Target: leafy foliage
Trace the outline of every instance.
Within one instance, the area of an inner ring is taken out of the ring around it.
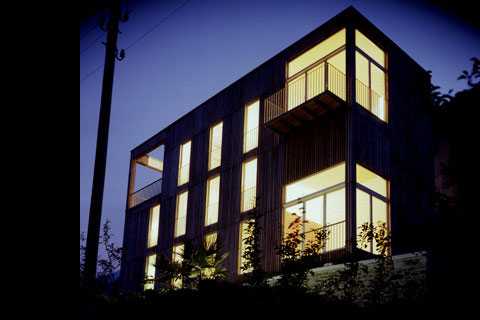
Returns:
[[[110,230],[111,230],[110,222],[108,219],[104,224],[99,239],[99,245],[103,245],[107,258],[99,259],[97,263],[97,268],[98,268],[96,277],[97,279],[96,284],[98,292],[103,292],[114,285],[116,285],[118,281],[115,276],[120,269],[122,257],[125,251],[125,249],[116,245],[115,243],[111,242],[111,238],[113,235]],[[87,240],[83,232],[81,232],[80,237],[80,288],[86,286],[85,273],[85,259],[86,247],[83,243]]]
[[[215,280],[224,278],[226,274],[226,270],[221,264],[228,256],[230,252],[224,252],[224,243],[219,237],[214,241],[209,241],[205,239],[196,242],[186,239],[183,240],[184,248],[183,252],[181,252],[178,261],[162,255],[157,257],[155,264],[156,271],[158,275],[153,281],[155,282],[159,282],[161,287],[165,288],[169,288],[173,282],[181,280],[182,287],[190,289],[197,289],[200,282],[206,280]],[[145,281],[152,281],[147,278]]]
[[[261,235],[263,229],[260,222],[264,214],[258,211],[258,202],[254,209],[250,214],[250,218],[248,221],[246,230],[247,236],[244,240],[244,251],[242,255],[244,262],[240,269],[245,272],[246,282],[253,287],[265,287],[267,284],[267,279],[269,275],[263,271],[262,264]]]

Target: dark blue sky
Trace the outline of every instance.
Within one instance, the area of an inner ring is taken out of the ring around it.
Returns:
[[[115,242],[122,243],[130,152],[135,147],[319,26],[346,8],[351,4],[426,70],[432,70],[432,83],[441,87],[441,91],[445,93],[452,88],[454,93],[466,89],[466,82],[456,80],[463,70],[471,70],[472,62],[468,59],[480,56],[480,28],[422,2],[389,0],[385,1],[316,1],[300,0],[292,1],[270,0],[260,1],[192,0],[153,30],[149,31],[183,4],[186,0],[172,1],[132,0],[124,3],[123,10],[129,10],[139,4],[130,15],[129,22],[119,24],[121,32],[118,37],[118,49],[126,49],[126,59],[116,63],[112,102],[102,222],[110,219]],[[98,28],[91,29],[102,15],[107,16],[108,12],[100,10],[80,22],[80,168],[80,231],[87,231],[102,82],[105,48],[101,41],[106,41],[106,34]],[[137,189],[153,181],[156,177],[143,176],[141,171]]]

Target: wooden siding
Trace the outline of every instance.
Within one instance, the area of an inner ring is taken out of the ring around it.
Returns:
[[[392,230],[400,230],[410,222],[421,224],[420,218],[429,210],[425,197],[417,197],[422,188],[409,185],[404,176],[407,171],[420,173],[425,179],[428,190],[430,175],[433,187],[433,149],[429,135],[430,118],[421,108],[428,102],[429,76],[393,43],[358,13],[346,10],[205,102],[132,151],[131,160],[140,157],[160,143],[164,143],[164,166],[161,195],[127,210],[125,221],[124,246],[127,250],[122,265],[121,281],[123,290],[141,290],[137,280],[144,274],[146,255],[153,252],[171,257],[173,245],[183,240],[174,238],[174,229],[177,194],[188,189],[188,203],[186,237],[200,240],[205,234],[216,231],[223,240],[230,255],[224,262],[231,280],[236,277],[239,265],[240,222],[249,217],[240,211],[242,162],[257,156],[257,185],[258,209],[265,214],[261,223],[263,230],[261,238],[265,272],[274,272],[279,269],[280,259],[275,253],[275,247],[280,244],[282,217],[283,185],[346,160],[347,152],[353,152],[354,159],[390,180],[391,198]],[[348,104],[284,135],[280,135],[262,126],[265,99],[284,85],[286,63],[343,27],[351,24],[360,25],[365,33],[373,36],[388,53],[388,66],[389,123],[384,123],[360,106],[352,102],[352,88],[346,88],[349,93]],[[259,133],[259,147],[243,155],[244,106],[260,98]],[[207,178],[220,173],[220,195],[218,223],[204,228]],[[221,167],[207,171],[210,126],[223,120]],[[177,186],[180,143],[192,140],[189,182],[182,186]],[[149,207],[161,202],[158,246],[146,250]]]

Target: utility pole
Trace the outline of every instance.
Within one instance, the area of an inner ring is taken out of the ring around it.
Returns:
[[[119,32],[119,24],[121,13],[120,0],[111,0],[110,14],[106,32],[108,29],[104,70],[99,121],[98,128],[94,171],[89,218],[86,248],[85,263],[85,273],[87,285],[87,314],[89,320],[94,319],[94,304],[96,281],[98,250],[101,221],[107,154],[108,137],[110,118],[112,92],[115,62],[117,55],[117,36]],[[123,58],[124,54],[122,49],[121,57]]]

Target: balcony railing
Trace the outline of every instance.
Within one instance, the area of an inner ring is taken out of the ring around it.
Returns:
[[[157,195],[161,193],[162,185],[162,180],[160,177],[160,179],[156,181],[137,191],[130,195],[129,204],[129,208],[131,208]]]
[[[255,208],[256,204],[256,187],[253,187],[242,191],[242,197],[241,212],[244,212],[252,209]]]
[[[258,145],[258,127],[255,127],[244,134],[244,139],[243,152],[245,153],[257,147]]]
[[[339,249],[344,248],[346,243],[345,220],[340,222],[334,223],[321,228],[309,231],[304,233],[305,237],[304,240],[306,245],[308,245],[309,241],[315,241],[315,231],[319,230],[323,230],[327,233],[327,237],[324,244],[323,253]]]
[[[356,78],[356,102],[371,112],[379,118],[385,121],[386,115],[386,101],[385,97],[380,96],[379,94],[372,90],[366,85],[362,82]]]
[[[265,104],[264,123],[267,123],[279,117],[283,114],[295,108],[327,91],[332,93],[342,100],[346,101],[346,85],[345,74],[327,62],[322,62],[321,64],[315,65],[305,71],[305,72],[286,84],[286,87],[275,93],[265,100]]]

